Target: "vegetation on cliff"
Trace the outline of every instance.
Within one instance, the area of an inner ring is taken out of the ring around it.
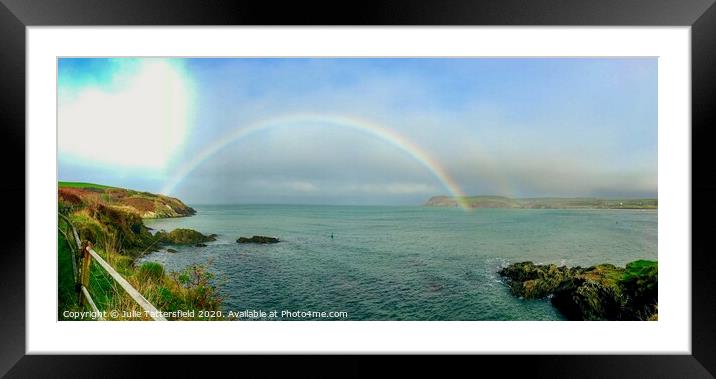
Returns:
[[[101,247],[95,246],[95,251],[150,302],[163,312],[170,312],[193,310],[219,310],[222,300],[215,286],[210,283],[214,276],[201,265],[194,265],[177,272],[166,272],[162,265],[152,262],[137,263],[132,257],[118,253],[112,246],[107,245]],[[125,320],[150,319],[143,312],[139,305],[124,292],[104,270],[94,263],[90,268],[88,290],[99,309],[111,314],[114,309],[117,313],[109,320]],[[63,311],[76,311],[81,309],[74,286],[72,267],[73,242],[68,243],[64,234],[60,233],[58,237],[58,288],[58,319],[68,320]],[[167,318],[171,320],[194,320],[210,319],[196,313],[192,316],[177,313],[176,315],[170,314]],[[66,228],[65,220],[60,220],[61,228]],[[128,316],[133,314],[141,316]]]
[[[656,261],[640,260],[629,263],[623,268],[608,264],[602,264],[586,268],[559,266],[553,264],[537,265],[531,262],[514,263],[500,270],[499,274],[504,277],[514,295],[526,299],[551,298],[551,303],[570,320],[656,320],[658,308],[657,301],[658,273],[658,265]]]
[[[154,236],[142,221],[147,217],[175,217],[192,215],[196,212],[177,199],[159,195],[85,183],[60,183],[58,211],[66,216],[78,232],[80,239],[91,241],[96,252],[157,308],[165,312],[196,310],[218,310],[222,300],[211,281],[214,277],[201,265],[193,265],[179,272],[166,272],[160,264],[151,262],[137,264],[136,258],[162,244],[192,244],[216,240],[214,235],[207,236],[191,229],[178,229],[170,232],[160,231]],[[143,313],[140,307],[97,265],[90,265],[89,291],[94,301],[100,309],[109,312],[117,309],[119,316],[112,319],[137,319],[137,317],[128,317],[126,312],[136,311],[138,315]],[[59,318],[64,320],[63,311],[81,310],[74,285],[72,263],[72,255],[77,248],[64,218],[59,218],[58,246]],[[167,319],[207,319],[195,313],[192,317],[180,314]],[[140,208],[138,198],[153,202],[151,207]],[[148,319],[144,315],[138,319]]]
[[[58,211],[68,216],[78,231],[81,239],[91,241],[101,248],[110,246],[121,254],[137,256],[155,249],[162,243],[175,244],[200,243],[215,240],[214,236],[206,236],[190,229],[179,229],[168,233],[163,231],[153,235],[143,222],[143,218],[176,217],[190,216],[196,213],[194,209],[175,198],[150,193],[86,183],[60,182],[58,192]]]
[[[189,216],[196,213],[194,209],[175,198],[159,194],[155,194],[89,183],[69,182],[59,182],[59,203],[61,207],[73,208],[86,206],[100,202],[104,204],[136,215],[142,218],[165,218]]]
[[[516,199],[500,196],[469,196],[460,198],[444,196],[434,196],[423,205],[435,207],[458,207],[461,203],[470,208],[504,208],[527,209],[658,209],[658,199],[610,199],[588,198],[530,198]]]

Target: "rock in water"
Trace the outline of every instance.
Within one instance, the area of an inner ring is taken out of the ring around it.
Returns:
[[[500,276],[505,277],[513,295],[528,299],[544,298],[551,295],[551,303],[570,320],[657,320],[657,262],[640,260],[628,264],[625,269],[609,264],[601,264],[587,268],[550,265],[536,265],[531,262],[515,263],[499,271]]]
[[[162,230],[156,233],[155,236],[160,242],[168,244],[183,245],[194,245],[216,240],[216,235],[212,234],[207,236],[195,230],[179,228],[168,233]]]
[[[553,264],[547,265],[536,265],[531,262],[522,262],[513,264],[500,270],[499,274],[508,279],[508,283],[513,294],[526,299],[533,299],[544,298],[551,294],[566,280],[570,277],[574,276],[575,272],[580,269],[579,267],[571,269],[564,266],[560,267]]]
[[[249,238],[245,237],[241,237],[237,239],[238,244],[239,243],[247,243],[268,244],[276,243],[280,242],[278,238],[273,237],[261,236],[257,236],[255,235]]]

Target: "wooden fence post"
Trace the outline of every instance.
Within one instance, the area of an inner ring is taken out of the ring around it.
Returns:
[[[84,241],[81,246],[82,265],[81,272],[81,279],[80,283],[82,287],[88,288],[89,280],[91,257],[89,250],[93,245],[88,241]],[[79,298],[80,304],[83,305],[85,304],[84,294],[80,293]]]

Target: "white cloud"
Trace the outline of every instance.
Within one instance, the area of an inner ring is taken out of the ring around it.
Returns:
[[[183,143],[189,129],[190,105],[190,90],[182,72],[169,62],[162,60],[142,60],[140,67],[111,90],[94,86],[81,88],[75,93],[59,100],[58,125],[59,152],[92,163],[144,169],[161,169],[167,166],[172,156]]]

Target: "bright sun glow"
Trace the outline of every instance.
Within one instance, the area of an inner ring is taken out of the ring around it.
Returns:
[[[59,149],[61,153],[98,163],[126,167],[148,169],[162,169],[166,167],[173,154],[182,144],[188,132],[190,112],[190,88],[181,70],[165,60],[143,60],[140,66],[111,89],[90,86],[78,89],[76,94],[66,99],[60,98],[58,115],[59,131]]]

